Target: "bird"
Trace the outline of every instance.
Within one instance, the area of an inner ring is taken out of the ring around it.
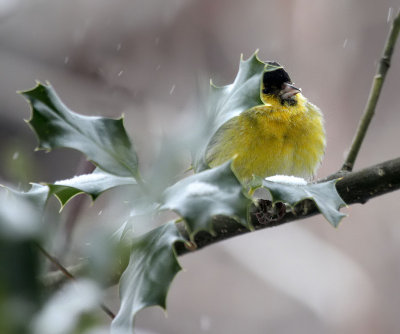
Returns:
[[[266,66],[270,65],[274,70],[264,72],[260,81],[260,99],[262,103],[251,108],[230,119],[220,127],[212,137],[206,149],[205,159],[208,166],[214,168],[232,159],[232,170],[240,181],[244,184],[250,184],[255,176],[263,178],[275,175],[288,175],[295,176],[310,180],[314,177],[325,153],[326,139],[323,116],[319,108],[310,102],[302,93],[301,89],[295,87],[289,75],[281,65],[274,61],[267,61]]]

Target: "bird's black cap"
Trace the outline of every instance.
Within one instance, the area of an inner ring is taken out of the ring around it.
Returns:
[[[265,94],[272,94],[277,92],[281,90],[283,83],[291,83],[291,80],[288,74],[282,67],[279,63],[275,62],[269,62],[271,61],[265,63],[268,65],[272,65],[270,70],[267,65],[266,71],[263,76],[263,83],[264,87],[263,92]]]

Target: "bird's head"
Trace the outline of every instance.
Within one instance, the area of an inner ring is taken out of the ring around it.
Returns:
[[[296,98],[296,94],[300,93],[301,89],[295,87],[292,82],[288,74],[279,63],[275,62],[266,62],[267,68],[263,75],[262,90],[262,94],[269,95],[280,100],[281,104],[296,105],[297,101]]]

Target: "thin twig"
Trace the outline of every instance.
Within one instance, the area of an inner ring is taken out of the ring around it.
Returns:
[[[76,278],[59,262],[56,258],[51,255],[38,243],[36,243],[36,246],[45,257],[62,272],[64,276],[65,276],[72,280],[76,280]]]
[[[36,246],[43,255],[54,265],[61,271],[64,276],[69,278],[71,280],[76,281],[76,280],[75,276],[70,273],[68,269],[63,266],[57,259],[50,254],[38,243],[36,243]],[[102,302],[99,306],[111,319],[115,319],[115,314],[105,305]]]
[[[352,171],[356,159],[372,118],[375,112],[376,107],[386,75],[391,63],[391,58],[394,50],[395,44],[399,34],[400,28],[400,10],[393,21],[384,49],[383,55],[380,60],[376,74],[374,77],[369,97],[362,117],[359,124],[349,152],[341,170],[346,171]]]

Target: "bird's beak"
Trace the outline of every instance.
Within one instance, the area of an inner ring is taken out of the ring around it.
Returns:
[[[297,88],[291,84],[287,83],[284,83],[280,92],[280,94],[281,98],[285,100],[290,98],[295,95],[301,92],[301,89]]]

